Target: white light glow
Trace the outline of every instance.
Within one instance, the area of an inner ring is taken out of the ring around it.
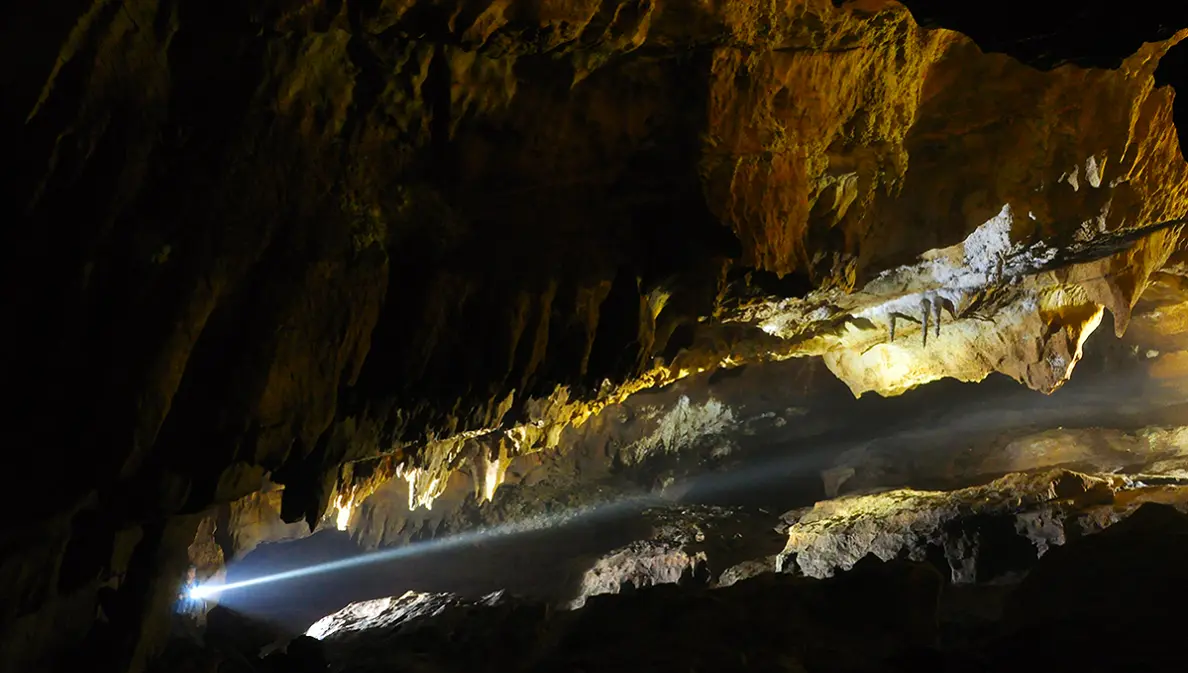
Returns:
[[[343,495],[339,494],[336,499],[334,507],[337,511],[336,516],[336,526],[339,531],[346,531],[348,527],[353,509],[354,501],[354,494],[352,493],[344,502]]]
[[[632,497],[588,507],[535,516],[524,520],[469,532],[437,540],[415,543],[340,560],[220,585],[198,585],[190,590],[189,595],[194,598],[206,598],[214,595],[269,583],[289,580],[416,556],[422,554],[452,549],[495,538],[504,537],[556,527],[580,520],[587,520],[642,509],[662,502],[657,496],[648,495]]]
[[[197,585],[188,590],[188,596],[193,599],[205,599],[219,592],[224,587],[217,585]]]
[[[488,502],[492,501],[495,493],[499,486],[503,483],[508,461],[505,461],[500,457],[493,460],[486,460],[482,496],[484,501]]]

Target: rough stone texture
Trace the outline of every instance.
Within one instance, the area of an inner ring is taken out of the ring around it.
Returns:
[[[572,608],[581,608],[591,596],[624,592],[661,584],[730,585],[744,573],[737,566],[769,555],[779,548],[780,538],[773,530],[771,518],[735,509],[715,508],[678,507],[645,512],[653,527],[651,534],[620,549],[614,550],[598,559],[584,573],[576,597],[569,603]]]
[[[1115,341],[1104,328],[1086,341],[1079,384],[1061,389],[1046,406],[1033,399],[988,394],[986,401],[963,408],[942,404],[937,398],[921,404],[933,408],[914,410],[921,423],[865,442],[838,456],[823,477],[842,492],[884,487],[954,488],[1006,472],[1061,466],[1093,473],[1119,472],[1176,476],[1183,452],[1180,430],[1188,394],[1184,385],[1188,346],[1188,323],[1184,319],[1184,286],[1177,263],[1156,274],[1134,309],[1127,334]]]
[[[1172,426],[1145,427],[1132,430],[1098,427],[1049,429],[1039,433],[1002,432],[984,439],[962,434],[962,429],[942,425],[937,435],[955,435],[963,451],[953,451],[953,445],[939,446],[917,432],[896,440],[872,442],[839,454],[821,476],[827,494],[831,497],[844,493],[927,485],[951,488],[1001,474],[1060,467],[1096,474],[1123,474],[1137,480],[1188,480],[1188,440],[1182,427]]]
[[[282,491],[274,485],[267,484],[263,490],[245,496],[228,504],[217,506],[201,520],[187,553],[190,563],[196,566],[199,582],[209,585],[222,584],[225,580],[227,565],[241,559],[261,544],[288,541],[306,537],[312,532],[305,522],[286,523],[280,515]],[[216,594],[207,599],[209,604],[216,604],[220,597]]]
[[[207,516],[199,523],[194,540],[187,549],[187,556],[190,562],[196,569],[196,578],[199,583],[220,583],[225,579],[227,557],[223,549],[215,539],[219,531],[215,516]],[[214,601],[218,602],[215,596]]]
[[[865,444],[841,453],[832,459],[832,465],[821,473],[826,493],[832,497],[842,493],[861,492],[875,489],[927,485],[953,488],[1007,473],[1056,468],[1066,468],[1094,474],[1117,474],[1152,481],[1188,479],[1188,431],[1180,426],[1151,426],[1128,430],[1101,427],[1063,428],[1032,432],[1005,429],[1005,414],[987,413],[1001,426],[989,433],[977,427],[980,421],[971,419],[968,427],[952,427],[942,422],[935,432],[914,432]],[[935,438],[954,435],[962,450],[955,451],[952,444],[938,445]]]
[[[983,474],[1025,470],[1058,465],[1074,466],[1100,473],[1126,473],[1140,478],[1147,476],[1188,480],[1188,427],[1151,427],[1132,432],[1104,429],[1064,429],[1052,430],[1011,442],[1001,451],[988,456],[977,468]]]
[[[1043,556],[1020,586],[991,588],[997,603],[1004,592],[1008,615],[990,614],[977,639],[954,638],[937,624],[946,617],[937,606],[954,600],[932,567],[898,561],[883,563],[871,556],[839,576],[825,580],[769,575],[718,589],[660,586],[630,594],[594,597],[581,611],[553,612],[546,605],[499,595],[471,601],[447,594],[410,594],[352,605],[322,621],[311,633],[322,639],[317,646],[308,637],[289,644],[287,663],[241,655],[253,645],[208,633],[204,650],[175,640],[169,649],[178,670],[230,670],[251,673],[322,670],[299,666],[292,653],[303,653],[301,664],[329,661],[331,671],[626,671],[748,670],[829,673],[848,671],[913,671],[1006,673],[1036,667],[1066,673],[1106,666],[1111,670],[1179,671],[1182,665],[1180,608],[1187,583],[1182,558],[1188,515],[1147,504],[1124,521],[1099,534],[1080,538]],[[963,610],[985,610],[986,596],[962,604]],[[1102,648],[1104,637],[1128,647]],[[194,667],[196,662],[213,662],[206,668]]]
[[[665,586],[626,595],[597,597],[580,611],[550,612],[544,605],[511,601],[462,601],[447,595],[417,595],[353,606],[325,620],[338,630],[326,632],[323,642],[333,671],[350,670],[361,673],[418,666],[418,670],[462,671],[467,670],[538,671],[561,670],[612,671],[638,670],[685,671],[697,666],[715,670],[796,671],[871,670],[891,656],[931,644],[935,636],[935,608],[940,579],[928,567],[873,564],[857,572],[825,582],[773,576],[711,591]]]
[[[231,503],[219,512],[218,526],[222,533],[216,530],[216,535],[226,547],[225,552],[231,560],[241,558],[260,544],[295,539],[309,534],[309,527],[303,522],[287,523],[281,519],[281,499],[284,492],[275,489],[253,493]]]
[[[747,560],[728,568],[718,577],[717,586],[722,587],[730,586],[738,582],[776,571],[778,555],[771,555],[760,559]]]
[[[349,640],[367,631],[378,630],[398,632],[422,627],[427,620],[438,623],[453,621],[463,618],[476,606],[494,607],[508,601],[502,593],[496,593],[474,600],[467,600],[452,594],[408,592],[399,597],[390,597],[352,604],[318,621],[307,630],[306,635],[330,643]]]
[[[461,447],[460,458],[469,458],[471,469],[461,469],[450,476],[430,509],[410,506],[414,500],[408,479],[389,478],[357,506],[347,531],[364,548],[390,547],[427,536],[457,533],[479,521],[489,526],[562,508],[580,507],[625,495],[653,492],[673,501],[680,498],[688,480],[705,471],[725,468],[747,457],[757,446],[803,442],[848,425],[838,420],[837,413],[854,405],[854,399],[817,360],[799,359],[752,367],[690,375],[662,389],[642,391],[595,414],[580,426],[567,428],[560,434],[558,450],[513,456],[503,465],[498,489],[489,502],[483,495],[487,464],[482,443],[472,440]]]
[[[1078,537],[1098,532],[1126,517],[1145,502],[1174,503],[1188,510],[1188,490],[1183,487],[1143,487],[1118,478],[1102,478],[1061,470],[1008,475],[985,485],[948,492],[897,490],[867,495],[854,495],[817,503],[813,508],[787,514],[787,542],[777,561],[778,570],[823,578],[848,568],[870,553],[884,560],[900,558],[937,563],[950,571],[952,583],[961,584],[1017,579],[1052,548]]]
[[[0,489],[12,503],[41,505],[3,533],[1,628],[11,671],[49,667],[39,653],[108,659],[138,672],[160,644],[161,624],[204,512],[261,490],[266,478],[285,485],[282,518],[317,525],[336,504],[363,498],[378,480],[340,479],[341,464],[389,451],[415,505],[430,505],[469,459],[487,465],[557,443],[563,431],[634,392],[718,365],[736,349],[741,362],[795,347],[748,324],[725,329],[713,319],[740,297],[799,297],[812,289],[847,291],[930,249],[956,244],[1006,204],[1038,218],[1012,232],[1012,241],[1075,239],[1077,231],[1142,226],[1183,214],[1184,163],[1177,153],[1170,90],[1154,88],[1157,59],[1177,37],[1158,15],[1151,45],[1122,44],[1103,61],[1119,69],[1034,71],[1003,56],[986,56],[958,34],[918,27],[904,7],[891,2],[586,2],[496,3],[126,0],[120,2],[38,3],[4,23],[0,57],[6,65],[0,132],[7,172],[0,186],[2,312],[13,326],[0,368],[15,396],[0,441],[30,459],[25,470],[10,470]],[[1063,272],[1079,294],[1020,330],[1045,342],[1015,362],[1018,378],[1045,391],[1066,376],[1089,307],[1131,304],[1176,237],[1170,229],[1094,264]],[[101,584],[119,577],[108,624],[91,629]],[[1118,273],[1096,285],[1077,273],[1104,265]]]

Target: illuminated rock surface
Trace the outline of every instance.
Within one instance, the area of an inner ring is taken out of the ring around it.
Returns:
[[[929,643],[934,636],[934,606],[939,584],[929,568],[873,565],[864,571],[824,583],[770,576],[712,592],[674,587],[657,587],[626,596],[593,598],[583,610],[563,613],[551,612],[542,606],[509,601],[486,607],[440,595],[407,596],[393,602],[385,615],[356,620],[353,631],[342,627],[323,640],[333,670],[342,670],[347,661],[366,672],[418,662],[432,670],[687,670],[691,665],[734,670],[841,670],[879,664],[882,659]],[[441,648],[453,639],[464,647]],[[334,618],[350,623],[346,613]],[[896,619],[887,619],[888,610],[896,612]]]
[[[651,587],[631,594],[593,597],[581,611],[554,611],[545,605],[501,595],[468,600],[447,594],[412,593],[353,605],[320,621],[310,632],[321,646],[302,638],[289,645],[287,655],[264,660],[251,651],[259,645],[236,641],[225,634],[199,652],[205,665],[249,672],[276,670],[272,665],[285,662],[283,670],[378,671],[400,670],[449,671],[647,670],[682,671],[698,665],[718,670],[793,671],[982,671],[1006,673],[1032,666],[1069,673],[1093,664],[1172,672],[1182,660],[1176,635],[1182,627],[1177,611],[1188,577],[1181,561],[1188,515],[1157,505],[1145,505],[1124,521],[1101,533],[1077,539],[1044,555],[1021,585],[998,600],[1006,609],[974,639],[952,641],[945,604],[953,602],[952,591],[930,565],[868,558],[827,581],[770,574],[718,589],[670,586]],[[1107,635],[1139,646],[1121,649],[1095,647]],[[329,669],[303,668],[292,655],[301,655],[302,663],[327,660]],[[175,642],[165,658],[187,653],[184,642]]]
[[[819,503],[807,511],[788,513],[787,543],[776,562],[779,570],[824,578],[846,569],[870,553],[885,561],[903,557],[918,562],[933,561],[951,572],[951,581],[957,584],[1017,579],[1050,549],[1081,536],[1093,534],[1126,517],[1146,502],[1175,503],[1188,512],[1188,487],[1150,487],[1123,478],[1105,479],[1062,470],[1008,475],[985,485],[949,492],[894,490],[868,495],[845,496]]]
[[[770,516],[720,508],[686,508],[650,511],[645,514],[654,526],[650,535],[602,556],[584,573],[571,607],[580,608],[593,596],[626,592],[660,584],[705,585],[721,585],[723,576],[740,564],[771,556],[778,550],[778,538],[773,529]],[[725,578],[730,584],[739,571]]]
[[[260,544],[344,526],[362,548],[390,546],[635,489],[681,497],[686,478],[708,467],[740,465],[762,450],[792,458],[851,414],[888,400],[840,402],[1004,374],[1044,394],[1070,386],[1096,336],[1133,350],[1123,360],[1138,383],[1116,386],[1117,431],[1181,426],[1187,357],[1180,217],[1188,213],[1188,174],[1175,124],[1186,116],[1172,89],[1185,81],[1184,8],[1164,3],[1110,10],[1055,3],[1052,21],[1035,6],[866,0],[434,2],[125,0],[121,2],[35,3],[3,22],[0,133],[7,178],[0,182],[0,273],[9,346],[0,354],[0,374],[13,392],[0,441],[15,457],[0,491],[24,513],[0,533],[0,670],[143,670],[164,641],[177,584],[190,555],[212,569]],[[798,376],[760,401],[720,391],[739,366],[771,372]],[[815,489],[827,460],[805,460]],[[1152,420],[1152,398],[1168,401]]]
[[[979,426],[994,431],[994,435],[980,442],[965,440],[959,451],[939,443],[940,437],[954,429],[939,424],[936,430],[909,433],[898,441],[877,440],[839,454],[822,474],[828,495],[913,484],[968,485],[986,477],[1014,472],[1060,467],[1096,474],[1123,475],[1135,481],[1188,480],[1188,430],[1178,426],[1156,426],[1125,430],[1095,427],[1063,428],[1020,434],[1008,431],[1011,421],[1000,412],[989,418],[967,417],[964,430],[973,430]]]

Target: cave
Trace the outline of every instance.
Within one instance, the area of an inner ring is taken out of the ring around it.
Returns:
[[[930,0],[89,0],[30,4],[2,23],[0,265],[6,333],[0,373],[12,392],[0,430],[9,518],[0,534],[0,672],[375,673],[382,671],[787,671],[796,673],[1182,671],[1188,599],[1188,371],[1188,103],[1188,7],[1166,2],[955,3]]]

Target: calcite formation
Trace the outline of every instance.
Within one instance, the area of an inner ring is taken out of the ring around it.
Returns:
[[[36,670],[46,652],[112,660],[137,671],[152,657],[188,546],[209,512],[279,483],[283,521],[349,528],[361,502],[391,480],[407,483],[407,508],[425,510],[469,472],[468,497],[489,502],[516,458],[561,447],[563,436],[645,390],[748,363],[818,355],[856,392],[892,394],[941,377],[976,380],[996,370],[1046,392],[1066,380],[1087,336],[1108,313],[1120,332],[1154,272],[1180,264],[1178,225],[1188,203],[1170,88],[1156,86],[1159,64],[1183,37],[1162,13],[1103,58],[1039,71],[942,28],[922,27],[904,5],[884,0],[456,2],[404,1],[172,2],[125,0],[36,7],[5,23],[0,48],[13,68],[0,109],[0,134],[10,175],[0,187],[0,265],[11,338],[0,369],[17,396],[0,440],[31,458],[1,489],[16,502],[44,504],[2,536],[1,585],[15,587],[0,605],[0,644],[11,670]],[[101,585],[115,592],[117,606],[99,632],[89,627]],[[1003,263],[967,253],[993,238]],[[959,278],[929,276],[946,260],[969,272]]]
[[[818,355],[858,394],[871,390],[888,396],[945,376],[974,382],[998,370],[1043,393],[1060,388],[1081,356],[1083,343],[1108,310],[1120,335],[1151,274],[1169,262],[1178,246],[1185,205],[1185,168],[1170,121],[1172,99],[1150,85],[1160,53],[1176,41],[1146,46],[1112,73],[1069,67],[1038,73],[1002,57],[984,55],[958,35],[915,29],[908,17],[885,8],[877,31],[854,38],[861,19],[830,11],[816,49],[776,48],[762,58],[733,54],[710,70],[727,69],[733,89],[712,101],[727,110],[710,116],[710,147],[701,162],[707,203],[722,204],[721,220],[733,223],[743,245],[743,262],[777,273],[806,273],[820,289],[801,298],[771,300],[718,311],[724,321],[758,327],[783,341],[711,346],[709,354],[688,351],[637,380],[653,386],[708,367],[729,367],[758,359]],[[555,446],[558,428],[581,423],[592,413],[638,388],[630,382],[605,401],[571,403],[567,390],[544,406],[532,422],[500,430],[518,452]],[[885,269],[886,263],[911,253],[894,241],[942,242],[964,232],[969,236],[952,247],[926,250],[917,264]],[[825,272],[814,271],[806,251],[828,249],[835,259]],[[796,98],[795,126],[788,130],[790,90],[813,90],[813,99]],[[999,107],[1020,97],[1036,102],[1020,117]],[[960,76],[982,81],[976,102],[959,85]],[[815,243],[810,233],[824,230],[844,245]],[[993,94],[995,81],[1024,90],[1000,97]],[[1109,94],[1086,102],[1083,92],[1098,86]],[[831,39],[850,46],[830,52]],[[739,91],[739,68],[748,74]]]

